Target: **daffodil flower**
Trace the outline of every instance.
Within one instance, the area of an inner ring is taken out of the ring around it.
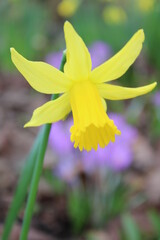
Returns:
[[[79,0],[62,0],[58,5],[57,10],[58,14],[63,17],[70,17],[74,15],[74,14],[77,10],[79,6],[81,1]]]
[[[123,8],[116,6],[108,6],[108,5],[104,8],[103,13],[103,18],[106,23],[116,24],[120,24],[126,22],[127,18],[127,16],[124,10],[123,9]]]
[[[138,7],[141,12],[146,13],[153,10],[153,9],[155,5],[155,0],[138,0],[137,3]]]
[[[75,148],[79,147],[80,151],[84,149],[88,151],[92,149],[97,150],[98,145],[103,148],[111,141],[115,142],[115,134],[119,135],[121,133],[106,113],[106,105],[104,99],[115,100],[119,100],[133,98],[148,93],[156,86],[156,82],[143,87],[131,88],[122,87],[105,83],[118,78],[123,75],[138,56],[142,48],[142,44],[144,40],[144,35],[143,30],[137,31],[127,44],[114,56],[103,64],[91,71],[92,66],[91,59],[89,52],[83,41],[69,22],[65,22],[64,29],[66,44],[66,63],[64,67],[64,73],[46,63],[29,61],[20,55],[15,49],[11,48],[11,53],[12,61],[33,88],[40,92],[47,94],[53,94],[60,93],[61,95],[58,99],[50,101],[35,110],[31,119],[24,127],[39,126],[43,124],[56,122],[62,119],[72,111],[74,123],[70,130],[71,134],[71,140],[74,144]]]

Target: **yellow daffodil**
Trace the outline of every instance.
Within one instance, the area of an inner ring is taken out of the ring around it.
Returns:
[[[80,0],[62,0],[58,5],[57,10],[58,14],[63,17],[71,17],[77,10],[80,4]]]
[[[103,11],[102,16],[103,14],[103,18],[106,23],[116,24],[120,24],[125,22],[127,20],[127,16],[125,12],[121,7],[115,6],[106,6]]]
[[[155,4],[155,0],[139,0],[137,1],[138,7],[142,12],[146,13],[152,10]]]
[[[143,30],[139,30],[122,49],[114,56],[103,64],[91,71],[92,65],[89,52],[83,41],[69,22],[65,22],[64,29],[66,44],[66,63],[64,67],[64,73],[46,63],[29,61],[20,55],[15,49],[11,48],[11,53],[12,61],[33,88],[40,92],[48,94],[59,93],[63,94],[58,99],[50,101],[35,110],[31,119],[24,127],[39,126],[46,123],[52,123],[64,118],[71,110],[73,114],[74,124],[71,128],[71,141],[74,142],[74,148],[79,147],[80,150],[86,149],[88,151],[93,148],[96,150],[98,145],[103,148],[111,141],[115,142],[115,134],[119,135],[120,132],[106,113],[106,107],[104,99],[117,100],[127,99],[139,96],[148,93],[156,86],[156,82],[143,87],[131,88],[122,87],[104,83],[119,78],[124,74],[140,53],[144,39],[144,35]]]

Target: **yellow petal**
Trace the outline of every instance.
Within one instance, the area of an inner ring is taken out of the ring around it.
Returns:
[[[64,118],[71,110],[70,104],[69,101],[69,97],[67,93],[65,93],[57,99],[55,100],[50,101],[38,108],[34,111],[31,120],[23,127],[39,126],[43,124],[56,122]]]
[[[114,80],[122,76],[128,69],[133,63],[140,53],[140,52],[142,48],[142,44],[144,41],[144,34],[143,30],[138,30],[126,45],[115,55],[109,60],[107,61],[103,64],[93,70],[91,74],[91,78],[93,82],[98,83],[108,82],[109,81]]]
[[[89,81],[85,81],[82,83],[78,83],[74,85],[70,92],[70,99],[73,116],[74,123],[70,130],[71,134],[71,141],[74,142],[74,147],[77,148],[78,146],[81,151],[84,149],[89,151],[93,148],[97,151],[98,145],[103,148],[111,141],[114,142],[115,140],[115,134],[119,135],[121,133],[117,128],[114,123],[107,115],[101,98],[95,85]]]
[[[104,108],[105,112],[107,112],[107,104],[104,98],[101,98],[102,104]]]
[[[80,36],[78,35],[72,26],[69,22],[65,22],[64,26],[64,30],[66,43],[66,50],[67,48],[66,55],[67,61],[64,68],[64,71],[67,76],[68,77],[76,81],[84,80],[88,78],[88,76],[91,71],[91,60],[90,55],[87,48],[84,43]]]
[[[22,56],[13,48],[11,48],[11,57],[13,62],[17,68],[26,79],[31,86],[38,91],[43,93],[50,94],[57,93],[61,93],[65,92],[70,88],[71,82],[62,72],[50,65],[46,63],[42,62],[37,62],[29,61]]]
[[[141,87],[134,88],[130,88],[113,85],[107,84],[99,84],[97,85],[99,92],[101,96],[102,97],[106,99],[113,100],[120,100],[133,98],[147,93],[153,90],[157,84],[155,81],[154,83]]]

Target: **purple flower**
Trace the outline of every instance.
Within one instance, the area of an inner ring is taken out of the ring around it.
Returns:
[[[52,125],[49,138],[49,144],[57,157],[58,161],[57,165],[56,165],[54,173],[59,177],[67,182],[73,183],[73,179],[75,180],[77,176],[76,171],[78,164],[78,159],[79,151],[73,147],[73,145],[70,139],[70,128],[73,124],[73,119],[69,119],[65,121],[60,121],[53,124]]]
[[[59,52],[54,52],[47,55],[46,60],[46,62],[58,69],[60,68],[60,65],[63,53],[62,51],[57,51]]]
[[[158,91],[153,95],[152,100],[153,104],[157,107],[160,107],[160,91]]]
[[[96,41],[98,42],[94,42],[89,48],[89,51],[91,55],[92,63],[92,68],[94,68],[101,64],[111,57],[111,53],[112,53],[110,46],[104,42],[100,41]],[[60,52],[55,52],[48,54],[46,58],[46,62],[55,67],[59,69],[62,57],[62,51],[58,51]]]
[[[100,41],[96,41],[98,42],[94,42],[89,48],[89,51],[91,56],[92,62],[92,69],[93,69],[103,63],[111,57],[112,53],[110,46],[104,42]]]
[[[70,154],[65,157],[61,158],[60,158],[58,163],[54,170],[54,174],[56,175],[65,181],[69,183],[71,183],[75,181],[77,177],[77,166],[78,168],[77,159],[72,155],[74,154]]]
[[[58,160],[57,165],[55,169],[55,173],[60,177],[68,182],[70,182],[77,177],[77,173],[81,170],[89,174],[91,174],[98,170],[102,169],[104,170],[111,169],[114,171],[120,171],[124,170],[129,167],[132,162],[133,158],[133,154],[132,147],[136,139],[137,135],[137,130],[126,122],[123,116],[116,114],[111,113],[108,115],[112,118],[119,129],[123,129],[121,136],[116,136],[116,140],[114,143],[110,142],[107,147],[103,148],[98,147],[97,151],[93,150],[93,148],[90,152],[84,151],[80,152],[79,150],[74,148],[70,140],[70,128],[72,125],[72,120],[64,121],[66,122],[61,121],[53,124],[51,129],[49,141],[50,145],[57,156]]]
[[[125,169],[131,165],[133,159],[133,155],[132,146],[137,136],[137,130],[128,124],[126,122],[124,118],[120,115],[114,114],[112,113],[108,115],[113,120],[120,130],[123,129],[122,133],[121,131],[121,136],[116,136],[116,140],[114,143],[110,142],[107,147],[103,148],[103,149],[99,147],[96,152],[93,150],[89,152],[84,151],[83,154],[83,164],[85,165],[85,169],[87,169],[87,171],[93,171],[93,169],[102,168],[106,168],[104,167],[110,168],[115,171],[120,171]]]
[[[70,140],[70,134],[69,130],[70,128],[73,124],[72,120],[68,120],[70,121],[64,121],[66,122],[60,121],[53,124],[52,125],[50,133],[49,140],[50,145],[55,152],[57,154],[60,156],[69,155],[73,150],[73,145],[71,141]]]

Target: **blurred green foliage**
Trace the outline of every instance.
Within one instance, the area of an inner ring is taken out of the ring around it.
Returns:
[[[155,211],[157,210],[150,210],[148,214],[149,218],[155,232],[155,234],[158,240],[159,238],[160,240],[160,215]]]
[[[46,8],[44,4],[36,1],[16,0],[1,0],[0,3],[0,59],[1,59],[0,63],[0,67],[2,71],[11,70],[12,66],[10,58],[10,47],[14,47],[25,56],[30,59],[32,59],[37,55],[42,53],[47,44],[47,33],[46,31],[49,20],[49,15]]]
[[[141,237],[141,233],[137,224],[133,218],[129,213],[127,215],[127,213],[122,216],[122,228],[124,232],[124,237],[121,239],[126,240],[139,240],[143,239]]]
[[[96,40],[101,40],[107,42],[112,47],[113,52],[117,52],[129,39],[138,29],[143,28],[146,36],[144,53],[146,54],[146,58],[150,63],[150,67],[156,68],[159,72],[160,64],[160,53],[157,51],[160,47],[160,32],[156,30],[159,29],[160,15],[160,2],[156,0],[154,6],[150,11],[144,12],[136,6],[137,0],[130,0],[126,1],[122,0],[107,1],[89,0],[85,1],[81,1],[81,3],[74,15],[69,19],[87,44],[90,44]],[[9,48],[14,47],[24,55],[30,59],[38,58],[39,55],[44,56],[47,52],[58,48],[63,50],[64,46],[64,42],[61,37],[63,23],[66,19],[60,18],[56,12],[57,5],[60,1],[56,0],[54,3],[50,0],[46,1],[35,0],[31,1],[23,0],[0,0],[0,47],[1,69],[4,70],[10,69],[11,65],[10,59]],[[103,15],[103,9],[108,7],[115,7],[115,6],[120,8],[125,12],[126,18],[125,22],[114,23],[109,21],[105,22]]]
[[[99,39],[105,41],[110,44],[115,52],[119,50],[127,41],[138,29],[143,28],[146,36],[145,43],[146,47],[145,49],[151,64],[153,66],[155,65],[159,71],[160,65],[160,53],[156,50],[160,48],[160,32],[156,30],[159,28],[160,16],[160,1],[155,1],[154,7],[149,10],[150,11],[144,12],[136,6],[136,0],[122,1],[91,1],[87,0],[84,4],[83,3],[76,13],[71,19],[80,34],[87,44],[90,44],[91,42]],[[126,21],[122,22],[113,24],[112,22],[105,22],[103,18],[103,7],[117,6],[124,10],[127,16]]]
[[[65,190],[65,183],[62,181],[57,177],[53,175],[52,171],[46,169],[43,173],[43,176],[46,181],[50,186],[53,190],[53,192],[57,195],[62,194]]]
[[[82,190],[83,191],[79,191],[76,189],[68,193],[68,213],[71,219],[73,230],[73,232],[77,234],[78,233],[85,227],[88,222],[90,216],[91,208],[89,199],[87,196],[86,192]]]

